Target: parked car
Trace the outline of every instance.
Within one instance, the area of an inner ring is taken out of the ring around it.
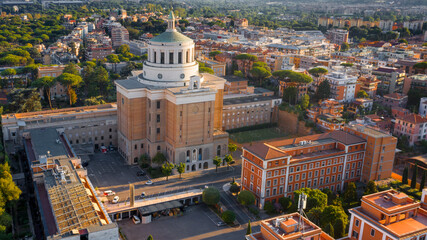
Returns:
[[[142,170],[137,172],[137,176],[144,176],[147,174]]]
[[[154,183],[150,180],[149,180],[144,184],[148,185],[152,185]]]
[[[140,224],[141,222],[140,218],[138,216],[134,215],[133,214],[132,219],[135,225],[136,224]]]
[[[115,196],[112,201],[113,205],[114,204],[118,203],[119,199],[119,196]]]
[[[106,190],[105,192],[104,190],[104,195],[107,196],[111,196],[115,195],[115,192],[114,192],[110,190]]]
[[[146,195],[145,192],[142,192],[141,194],[141,198],[145,198]]]
[[[82,165],[83,167],[87,167],[89,164],[89,162],[83,162]]]
[[[224,222],[218,222],[217,225],[219,227],[228,225]]]

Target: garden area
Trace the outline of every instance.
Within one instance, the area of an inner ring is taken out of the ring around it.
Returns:
[[[279,132],[281,131],[275,127],[269,127],[271,128],[266,128],[236,132],[230,132],[230,134],[229,138],[235,142],[240,144],[245,143],[254,142],[264,140],[286,137],[287,135],[283,133]]]

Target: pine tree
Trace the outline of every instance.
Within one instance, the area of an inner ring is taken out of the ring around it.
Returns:
[[[417,163],[416,163],[413,170],[411,184],[411,188],[415,189],[416,188],[417,176],[417,170],[418,168]]]
[[[246,235],[248,235],[252,233],[251,226],[251,224],[250,220],[249,220],[247,228]]]
[[[425,170],[421,171],[423,172],[422,175],[422,179],[420,183],[420,186],[419,191],[422,191],[424,189],[426,178],[426,172]]]
[[[402,179],[402,184],[407,184],[408,182],[408,169],[409,168],[405,167],[403,172]]]

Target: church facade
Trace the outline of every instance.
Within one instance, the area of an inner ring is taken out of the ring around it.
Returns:
[[[136,164],[141,155],[147,154],[152,158],[159,152],[163,153],[170,162],[177,164],[185,161],[187,171],[193,171],[213,167],[212,159],[216,156],[224,156],[227,152],[228,134],[220,130],[222,126],[222,116],[223,94],[225,79],[209,74],[199,73],[199,67],[195,57],[194,41],[175,30],[175,19],[171,11],[168,20],[168,29],[163,33],[152,39],[148,45],[148,59],[144,62],[143,71],[136,76],[123,80],[116,80],[118,117],[118,148],[121,155],[126,159],[129,164]]]

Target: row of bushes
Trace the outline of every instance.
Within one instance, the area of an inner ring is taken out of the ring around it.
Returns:
[[[398,180],[391,182],[390,185],[392,187],[407,194],[408,195],[413,197],[419,200],[421,199],[422,194],[419,190],[411,188],[409,185],[405,184],[404,184],[400,181],[396,181]]]
[[[277,123],[266,123],[264,124],[260,124],[252,126],[249,126],[238,128],[227,130],[227,132],[231,134],[232,133],[242,132],[246,131],[262,129],[268,128],[277,127]]]

